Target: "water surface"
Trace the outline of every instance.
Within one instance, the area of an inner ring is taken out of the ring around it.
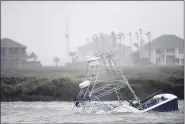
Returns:
[[[123,124],[129,124],[133,123],[135,124],[144,123],[148,124],[155,123],[161,124],[162,123],[169,124],[176,123],[180,124],[179,123],[183,124],[184,122],[184,101],[180,100],[182,101],[179,101],[179,112],[159,112],[137,113],[118,113],[103,115],[99,114],[82,114],[84,115],[70,113],[71,108],[72,110],[73,103],[71,102],[1,102],[1,123],[88,123],[95,124],[99,123],[106,124],[118,123]]]

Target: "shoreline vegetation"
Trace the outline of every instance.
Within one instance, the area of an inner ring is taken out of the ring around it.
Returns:
[[[43,68],[31,69],[5,70],[1,70],[1,101],[73,101],[76,96],[79,90],[78,85],[80,83],[84,80],[85,75],[85,68],[79,67],[78,68],[62,67],[54,68],[56,67],[41,67]],[[164,93],[171,93],[178,96],[179,99],[184,99],[184,66],[149,66],[131,67],[121,67],[121,70],[128,80],[131,86],[134,90],[139,98],[142,100],[154,93],[162,89]],[[113,95],[106,96],[104,100],[115,100],[116,98],[114,94]]]

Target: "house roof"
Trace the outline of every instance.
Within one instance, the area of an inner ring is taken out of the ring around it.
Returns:
[[[1,38],[1,47],[12,48],[27,48],[27,47],[11,39],[7,38],[3,38],[2,40]]]
[[[86,50],[84,51],[89,50],[91,49],[92,51],[92,49],[96,50],[97,46],[96,42],[89,42],[85,44],[79,47],[78,46],[78,50]],[[112,37],[110,35],[104,35],[104,39],[105,43],[104,42],[105,47],[112,48],[113,47],[112,44],[113,46],[112,41],[113,40]],[[131,48],[128,46],[124,45],[117,42],[116,41],[115,47],[120,47],[121,44],[121,48]],[[99,45],[103,45],[100,43],[102,43],[101,39],[102,38],[98,37],[97,41]]]
[[[96,46],[95,42],[89,42],[85,44],[79,47],[78,46],[78,50],[82,50],[95,49],[95,44]]]
[[[150,42],[150,47],[153,48],[159,48],[157,49],[162,48],[184,48],[184,39],[181,38],[176,36],[177,35],[163,35],[155,39]],[[146,45],[145,43],[145,48],[147,48],[149,44],[148,42]]]

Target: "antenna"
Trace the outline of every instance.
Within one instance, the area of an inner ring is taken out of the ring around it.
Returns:
[[[69,27],[68,23],[68,19],[67,17],[66,24],[66,36],[65,34],[67,41],[67,55],[69,58],[70,61],[70,55],[69,54],[70,50],[70,46],[69,33],[69,29],[68,25]]]

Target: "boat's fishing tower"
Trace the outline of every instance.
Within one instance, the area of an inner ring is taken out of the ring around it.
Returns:
[[[122,102],[123,99],[122,94],[120,91],[121,89],[125,90],[128,89],[132,95],[134,100],[136,100],[138,104],[140,101],[130,86],[127,80],[122,73],[116,64],[111,51],[107,51],[103,53],[96,57],[89,57],[87,61],[87,69],[85,79],[85,81],[79,85],[80,89],[80,91],[76,100],[74,108],[76,107],[75,111],[78,112],[82,113],[87,112],[88,109],[90,113],[91,113],[96,103],[90,104],[93,101],[101,101],[103,97],[109,94],[114,93],[115,93],[119,102]],[[102,103],[102,104],[106,105],[103,103]]]

